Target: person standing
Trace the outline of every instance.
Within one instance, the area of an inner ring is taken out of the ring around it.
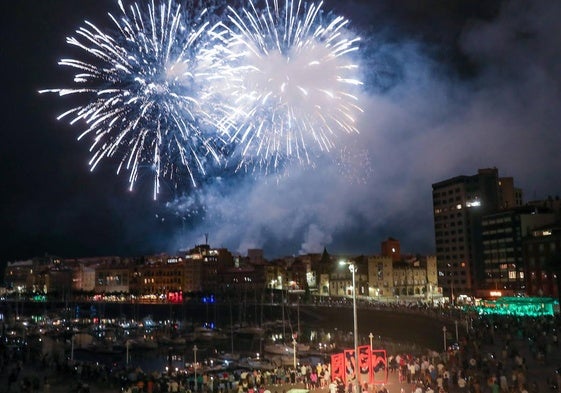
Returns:
[[[337,393],[337,383],[336,385],[335,381],[331,381],[328,387],[329,389],[329,393]]]
[[[462,374],[458,378],[457,384],[460,392],[467,392],[467,386],[466,388],[467,383]]]

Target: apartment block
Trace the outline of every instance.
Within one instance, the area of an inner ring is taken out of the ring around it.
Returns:
[[[482,221],[483,263],[484,277],[478,289],[501,290],[507,290],[516,293],[524,293],[526,288],[523,252],[523,242],[526,237],[531,234],[532,229],[555,221],[555,214],[549,209],[530,206],[524,206],[517,208],[509,209],[484,216]]]
[[[453,297],[462,294],[474,294],[476,289],[484,280],[485,276],[483,260],[482,225],[482,219],[485,215],[497,212],[502,209],[515,207],[522,203],[522,191],[514,187],[513,178],[500,178],[497,168],[478,169],[477,174],[469,176],[461,175],[432,184],[433,207],[436,256],[438,263],[438,285],[444,289],[444,295]]]

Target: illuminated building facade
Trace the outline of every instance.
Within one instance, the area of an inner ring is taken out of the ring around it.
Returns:
[[[99,266],[95,269],[95,277],[94,292],[99,293],[107,294],[110,293],[129,293],[130,288],[129,285],[130,268],[126,265],[122,264],[110,264]]]
[[[72,287],[74,291],[89,292],[94,291],[95,287],[95,267],[87,266],[82,263],[80,263],[77,268],[74,269],[73,278],[73,282]]]
[[[468,176],[462,175],[439,182],[432,185],[435,242],[436,246],[436,255],[438,262],[438,280],[446,295],[453,299],[460,294],[474,294],[475,290],[484,280],[483,250],[481,222],[484,215],[494,213],[502,209],[517,206],[522,203],[522,192],[513,185],[512,178],[499,178],[498,171],[495,167],[486,169],[479,169],[476,175]]]
[[[372,256],[368,258],[368,274],[369,296],[377,298],[388,297],[414,297],[429,301],[441,297],[441,292],[438,286],[437,265],[437,260],[435,256],[405,256],[401,254],[399,240],[390,238],[383,242],[381,246],[382,254],[379,256]]]
[[[279,290],[309,295],[318,294],[326,296],[351,296],[353,292],[352,275],[348,268],[340,265],[340,260],[351,261],[359,268],[355,276],[357,296],[374,298],[411,297],[421,300],[437,296],[436,257],[414,257],[401,255],[399,241],[391,238],[383,243],[382,256],[330,256],[327,252],[285,257],[269,261],[264,258],[261,250],[250,250],[247,257],[233,256],[227,249],[214,249],[206,245],[175,255],[159,254],[135,258],[103,257],[41,261],[35,260],[10,262],[5,272],[6,280],[13,292],[25,296],[34,293],[47,295],[49,299],[70,299],[116,301],[155,302],[181,302],[193,296],[206,295],[235,295],[256,300],[266,292],[271,302],[281,300]]]
[[[526,285],[523,252],[523,240],[531,233],[531,229],[553,222],[556,216],[550,209],[527,206],[522,207],[504,210],[497,213],[487,215],[482,218],[482,230],[484,277],[483,281],[479,286],[480,290],[490,289],[495,290],[507,290],[513,293],[525,293]]]
[[[279,290],[283,288],[283,283],[287,283],[286,275],[286,271],[285,267],[281,264],[274,261],[270,263],[266,263],[264,267],[265,276],[265,280],[267,285],[267,288],[275,290]]]
[[[5,271],[5,280],[7,288],[11,289],[19,293],[27,292],[33,289],[34,279],[34,271],[37,267],[37,264],[32,260],[20,261],[8,262]]]
[[[193,262],[201,264],[201,279],[200,286],[203,291],[217,291],[222,287],[224,283],[220,273],[235,266],[236,266],[232,253],[228,250],[224,248],[211,248],[209,244],[196,245],[195,247],[185,252],[180,252],[181,257],[185,259],[186,263]]]
[[[68,296],[72,291],[72,279],[73,271],[71,267],[67,266],[58,258],[45,257],[47,258],[36,258],[29,260],[12,262],[8,262],[5,272],[5,282],[7,287],[20,294],[25,293],[58,294],[62,296]]]
[[[348,266],[342,266],[336,263],[329,276],[329,284],[328,282],[329,294],[332,296],[352,296],[353,292],[352,279],[352,274]],[[365,296],[369,296],[368,273],[368,261],[367,257],[350,258],[348,257],[338,257],[337,261],[343,260],[344,261],[352,262],[357,268],[355,275],[356,293],[357,297]]]
[[[561,274],[561,221],[534,229],[524,240],[523,249],[524,260],[525,262],[524,268],[526,283],[526,291],[529,296],[547,296],[558,299],[560,298]]]
[[[163,299],[170,293],[180,292],[185,293],[201,292],[201,272],[202,260],[187,260],[181,257],[162,254],[147,257],[143,264],[138,264],[131,268],[130,279],[130,283],[131,293],[135,295],[139,300],[151,301],[155,301]]]

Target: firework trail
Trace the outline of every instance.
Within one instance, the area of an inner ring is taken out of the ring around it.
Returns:
[[[265,0],[264,9],[249,0],[249,6],[240,10],[229,7],[224,26],[226,32],[216,32],[222,55],[222,68],[217,79],[221,86],[222,101],[228,103],[229,108],[219,125],[234,148],[232,155],[238,169],[263,169],[267,172],[276,170],[284,163],[293,160],[306,164],[314,164],[314,158],[318,153],[331,151],[338,137],[357,132],[356,117],[361,112],[356,94],[361,83],[357,77],[358,69],[352,56],[358,49],[358,38],[348,30],[348,19],[323,12],[321,3],[307,3],[300,0]]]
[[[86,53],[91,60],[63,59],[58,64],[77,70],[73,80],[79,87],[42,90],[57,93],[61,96],[78,95],[87,97],[88,101],[61,114],[58,118],[71,117],[71,125],[82,120],[87,126],[78,139],[91,136],[91,157],[89,164],[92,172],[103,159],[113,157],[119,161],[117,172],[129,171],[129,184],[132,191],[142,168],[147,167],[154,172],[154,199],[159,192],[161,179],[166,178],[178,185],[186,175],[194,187],[207,172],[207,168],[220,162],[220,137],[206,131],[212,128],[212,117],[201,102],[206,78],[212,73],[214,51],[208,39],[212,27],[207,16],[210,12],[206,9],[191,13],[171,1],[158,4],[152,0],[146,3],[134,3],[127,8],[119,1],[120,17],[109,15],[116,29],[114,36],[105,33],[95,25],[86,21],[85,26],[78,29],[75,36],[67,38],[67,43]]]

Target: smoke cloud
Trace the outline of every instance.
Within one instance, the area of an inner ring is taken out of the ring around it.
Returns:
[[[223,175],[184,196],[173,196],[175,185],[162,183],[162,198],[153,202],[151,176],[140,177],[136,188],[128,192],[126,174],[115,176],[116,163],[109,161],[90,174],[87,163],[89,146],[76,141],[76,128],[55,119],[64,107],[35,93],[42,87],[68,83],[57,65],[58,59],[73,56],[63,39],[86,19],[93,21],[107,20],[107,11],[118,14],[118,4],[111,0],[53,0],[46,2],[24,0],[5,3],[5,14],[14,16],[1,23],[5,70],[2,74],[5,97],[11,97],[3,106],[3,122],[0,175],[5,190],[0,203],[0,224],[3,242],[2,261],[48,254],[63,256],[132,255],[175,251],[203,243],[207,233],[210,245],[245,254],[248,248],[263,248],[266,258],[327,250],[334,254],[378,254],[380,242],[390,236],[400,240],[403,252],[434,254],[431,184],[460,174],[471,175],[479,168],[498,167],[501,176],[512,176],[528,200],[561,194],[561,161],[558,157],[561,140],[561,41],[561,2],[548,0],[488,0],[484,2],[427,0],[325,0],[324,8],[349,19],[351,28],[360,36],[360,62],[364,87],[359,100],[364,111],[357,123],[358,133],[336,139],[337,147],[315,161],[316,166],[287,166],[283,172],[266,176],[240,173]],[[169,69],[169,77],[181,70]]]
[[[516,184],[526,192],[526,200],[558,194],[561,189],[561,161],[556,158],[561,141],[560,26],[554,17],[561,13],[561,3],[539,0],[505,2],[494,19],[483,21],[471,20],[461,31],[457,44],[462,57],[472,70],[468,77],[459,73],[450,62],[437,57],[432,44],[406,36],[400,40],[390,39],[388,31],[375,33],[366,40],[363,49],[366,88],[361,102],[364,112],[359,124],[360,133],[340,142],[338,149],[314,168],[291,167],[277,177],[265,179],[246,176],[227,183],[221,182],[207,188],[200,200],[205,204],[205,213],[192,228],[177,235],[171,248],[179,248],[202,242],[202,233],[210,233],[210,243],[215,246],[224,246],[244,254],[248,248],[263,248],[267,257],[322,251],[325,246],[332,253],[378,253],[380,241],[390,236],[400,239],[405,252],[430,254],[434,252],[431,183],[461,174],[472,175],[481,167],[498,167],[501,176],[514,176]],[[179,199],[169,207],[184,214],[189,211]]]

